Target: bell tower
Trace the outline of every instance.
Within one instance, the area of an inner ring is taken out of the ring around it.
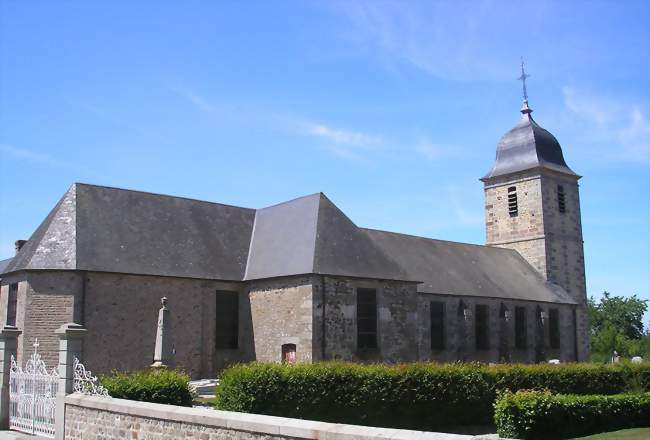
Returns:
[[[560,144],[552,134],[538,125],[531,116],[532,110],[529,106],[525,83],[527,76],[522,63],[522,79],[524,87],[524,99],[519,123],[502,137],[497,147],[495,163],[489,173],[481,179],[485,185],[486,245],[517,250],[547,281],[561,286],[577,304],[575,311],[576,338],[577,344],[576,350],[577,360],[584,361],[589,357],[584,256],[578,181],[581,177],[572,171],[565,162]]]

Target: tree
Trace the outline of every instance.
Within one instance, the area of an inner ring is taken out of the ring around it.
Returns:
[[[608,324],[617,329],[630,339],[639,339],[644,335],[643,316],[647,309],[647,300],[638,299],[636,295],[627,298],[620,296],[613,296],[608,292],[605,291],[598,304],[593,297],[589,298],[588,303],[589,315],[591,326],[592,335],[602,331]]]
[[[609,292],[605,292],[598,303],[592,296],[588,301],[588,310],[591,332],[591,348],[594,359],[608,359],[615,349],[621,356],[631,356],[640,355],[644,357],[650,357],[650,332],[645,334],[642,320],[647,307],[647,300],[638,299],[635,294],[631,297],[612,296]]]

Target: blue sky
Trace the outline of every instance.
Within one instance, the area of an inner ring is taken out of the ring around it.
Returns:
[[[482,175],[491,167],[498,139],[518,121],[522,89],[518,80],[520,55],[528,60],[530,103],[537,121],[558,137],[569,165],[582,176],[581,193],[589,295],[604,291],[650,298],[650,1],[572,2],[413,1],[135,2],[6,2],[0,8],[0,258],[12,256],[14,240],[28,237],[73,181],[78,181],[196,198],[249,207],[261,207],[322,190],[360,226],[474,243],[484,243]]]

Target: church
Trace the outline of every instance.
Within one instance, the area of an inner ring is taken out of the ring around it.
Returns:
[[[526,98],[519,121],[498,143],[495,163],[484,177],[486,245],[466,244],[359,227],[321,192],[256,210],[205,201],[78,183],[73,184],[27,241],[18,241],[16,256],[0,263],[0,319],[22,330],[18,350],[19,363],[31,354],[36,337],[47,365],[57,365],[58,339],[53,330],[72,321],[85,326],[84,363],[94,372],[143,369],[152,363],[158,310],[161,297],[168,297],[177,365],[195,378],[215,376],[219,370],[237,361],[306,362],[329,360],[396,363],[417,361],[544,362],[556,358],[562,362],[585,361],[589,358],[584,259],[578,183],[580,177],[568,167],[557,139],[534,121]]]

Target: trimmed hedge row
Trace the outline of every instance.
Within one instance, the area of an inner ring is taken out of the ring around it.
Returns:
[[[516,391],[522,389],[547,389],[553,392],[568,394],[614,394],[636,389],[650,391],[650,364],[606,366],[587,364],[544,365],[506,365],[491,367],[479,364],[444,364],[422,363],[392,366],[379,364],[365,365],[346,363],[327,362],[325,363],[290,365],[256,363],[234,366],[224,371],[216,391],[215,405],[218,409],[344,423],[427,430],[443,425],[489,424],[493,422],[494,404],[498,393],[507,390]]]
[[[152,369],[126,373],[114,372],[110,375],[102,376],[99,381],[107,390],[111,397],[140,401],[192,407],[193,393],[189,386],[190,376],[178,370]]]
[[[650,393],[624,394],[610,396],[598,395],[554,395],[547,391],[520,391],[514,394],[507,392],[498,398],[495,404],[495,422],[499,436],[529,440],[542,439],[561,439],[629,428],[650,426]]]

